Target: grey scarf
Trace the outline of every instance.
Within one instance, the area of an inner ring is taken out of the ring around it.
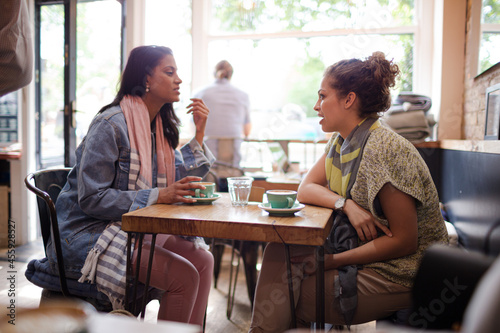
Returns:
[[[366,118],[353,130],[345,140],[339,134],[335,139],[327,156],[326,167],[328,183],[329,188],[338,194],[343,196],[347,199],[351,198],[350,192],[355,181],[361,160],[364,147],[372,130],[381,126],[380,122],[376,119],[370,118]],[[334,305],[339,307],[344,317],[346,325],[350,326],[357,307],[357,275],[358,267],[354,265],[343,266],[338,268],[338,281],[334,281]],[[327,253],[340,253],[358,246],[358,236],[356,231],[349,221],[348,217],[342,213],[336,214],[330,234],[325,243],[325,249]]]

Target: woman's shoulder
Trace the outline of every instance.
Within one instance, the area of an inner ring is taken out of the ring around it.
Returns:
[[[377,153],[377,155],[400,155],[404,156],[410,154],[418,154],[418,152],[413,144],[408,140],[395,132],[391,129],[384,126],[381,126],[372,132],[366,144],[365,151],[372,153]]]
[[[127,133],[127,126],[126,122],[125,117],[119,105],[117,106],[113,106],[104,110],[96,115],[90,124],[88,134],[93,133],[105,131],[105,132],[114,133],[115,136],[122,136]]]
[[[94,124],[103,123],[101,122],[106,122],[118,125],[125,125],[126,127],[125,117],[119,105],[115,106],[113,106],[108,108],[103,111],[98,113],[94,118],[92,122]]]
[[[408,140],[399,134],[395,132],[391,129],[383,125],[373,131],[371,135],[374,139],[387,141],[385,142],[389,143],[396,144],[400,146],[414,147],[412,143]]]
[[[363,154],[363,162],[372,169],[382,170],[387,168],[396,171],[402,168],[408,169],[409,168],[416,172],[420,172],[425,167],[425,163],[417,149],[410,141],[386,127],[382,126],[373,131],[366,144]]]
[[[110,107],[99,113],[96,117],[98,117],[101,119],[109,120],[113,120],[116,121],[121,119],[125,119],[124,115],[120,106],[119,105],[115,105],[115,106]]]

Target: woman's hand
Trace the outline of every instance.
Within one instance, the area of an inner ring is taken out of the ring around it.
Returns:
[[[354,201],[350,199],[348,199],[345,204],[344,208],[344,212],[347,216],[351,224],[355,229],[359,237],[363,242],[370,241],[378,237],[377,228],[383,231],[387,236],[392,237],[392,234],[390,230],[376,219],[373,216],[370,212],[364,209],[360,206]]]
[[[187,114],[192,113],[193,117],[193,121],[195,125],[196,131],[195,138],[202,146],[206,123],[208,118],[209,110],[204,103],[202,99],[195,98],[191,98],[192,103],[187,106],[188,109]]]
[[[171,204],[179,202],[190,203],[196,202],[196,199],[190,198],[185,198],[184,196],[195,196],[193,189],[206,189],[203,185],[191,182],[196,181],[200,181],[202,178],[194,176],[187,176],[176,182],[164,188],[159,188],[159,194],[157,203]]]

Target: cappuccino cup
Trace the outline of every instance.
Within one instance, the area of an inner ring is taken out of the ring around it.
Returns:
[[[214,195],[215,187],[215,183],[211,182],[192,182],[196,184],[202,185],[206,188],[205,189],[201,189],[197,188],[192,190],[195,192],[195,198],[212,198]]]
[[[292,190],[267,190],[266,193],[268,203],[270,204],[272,208],[279,208],[283,209],[292,208],[296,200],[297,192]]]

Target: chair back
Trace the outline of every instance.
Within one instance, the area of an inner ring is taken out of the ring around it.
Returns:
[[[72,168],[61,168],[59,169],[49,169],[37,171],[33,173],[28,174],[25,179],[25,184],[28,189],[37,195],[37,203],[42,237],[45,251],[50,236],[55,247],[61,287],[61,291],[65,297],[71,296],[67,287],[63,258],[56,211],[55,207],[55,203],[59,194],[66,182],[68,173]]]
[[[266,188],[260,187],[252,186],[251,191],[249,197],[249,201],[258,202],[263,202],[263,198],[266,190],[264,189]]]

